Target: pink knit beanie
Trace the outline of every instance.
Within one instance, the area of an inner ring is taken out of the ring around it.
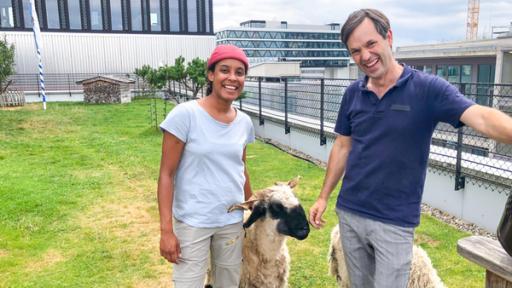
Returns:
[[[214,50],[209,58],[207,63],[207,67],[209,68],[216,63],[222,60],[227,59],[234,59],[238,60],[244,64],[246,72],[247,74],[248,68],[248,59],[243,50],[233,45],[218,45]]]

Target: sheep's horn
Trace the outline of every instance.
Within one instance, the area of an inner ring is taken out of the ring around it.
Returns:
[[[228,213],[230,213],[236,210],[250,210],[253,205],[254,202],[259,201],[256,199],[250,199],[250,200],[243,202],[243,203],[231,205],[228,209]]]
[[[301,178],[303,177],[300,176],[298,176],[290,180],[287,184],[289,186],[291,187],[289,188],[294,188],[298,183]]]
[[[278,181],[277,180],[274,184],[279,186],[280,185],[288,185],[288,182]]]

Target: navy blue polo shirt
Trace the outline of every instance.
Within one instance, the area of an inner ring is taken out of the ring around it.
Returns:
[[[446,122],[457,128],[463,125],[459,120],[463,112],[474,103],[459,93],[457,89],[442,78],[414,70],[404,65],[404,70],[396,84],[380,99],[371,91],[366,88],[367,78],[356,81],[349,86],[344,94],[335,128],[336,133],[351,137],[352,145],[348,158],[342,186],[337,201],[337,208],[348,211],[383,222],[406,227],[416,227],[419,223],[421,202],[432,134],[438,122]]]

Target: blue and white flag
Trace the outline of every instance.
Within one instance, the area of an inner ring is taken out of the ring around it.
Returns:
[[[39,23],[35,5],[35,0],[30,0],[31,8],[31,16],[33,25],[33,29],[35,42],[36,50],[39,62],[38,64],[39,80],[39,84],[42,98],[43,102],[43,109],[46,110],[46,97],[44,79],[43,66],[42,62],[41,49],[41,35]]]

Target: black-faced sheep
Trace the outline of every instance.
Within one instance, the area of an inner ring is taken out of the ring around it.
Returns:
[[[441,288],[445,287],[432,264],[430,259],[425,251],[420,247],[416,245],[413,245],[412,261],[410,275],[408,284],[408,288]],[[330,274],[336,277],[338,284],[340,288],[346,288],[350,287],[350,281],[346,267],[343,249],[340,237],[339,225],[336,225],[331,232],[331,241],[328,255],[330,267]]]
[[[243,245],[243,262],[241,272],[240,288],[280,288],[288,286],[288,278],[290,266],[290,258],[286,242],[286,235],[301,240],[307,238],[310,230],[305,212],[299,201],[293,192],[293,188],[298,184],[298,177],[288,182],[278,183],[268,188],[255,192],[252,199],[244,203],[231,207],[230,211],[237,209],[245,209],[244,218],[245,237]],[[252,204],[252,211],[248,210]]]

